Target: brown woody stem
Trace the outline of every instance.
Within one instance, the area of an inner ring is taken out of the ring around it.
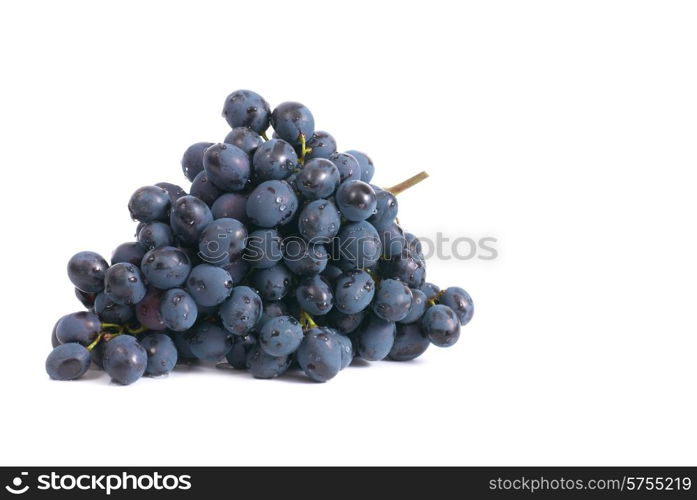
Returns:
[[[430,176],[426,171],[423,171],[396,185],[386,189],[388,191],[394,195],[397,195],[406,190],[421,182]]]

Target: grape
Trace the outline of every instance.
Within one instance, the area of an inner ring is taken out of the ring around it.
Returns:
[[[251,158],[255,153],[258,147],[265,143],[264,142],[263,138],[257,133],[247,127],[235,127],[229,132],[225,138],[224,143],[232,145],[237,147],[246,153]]]
[[[300,193],[309,200],[327,198],[333,194],[339,185],[342,179],[339,171],[336,165],[328,159],[317,158],[308,161],[298,173],[295,183]]]
[[[398,205],[397,198],[391,192],[384,190],[377,190],[376,195],[377,201],[375,211],[368,220],[376,229],[381,230],[385,229],[392,225],[394,222],[398,212]]]
[[[101,329],[101,324],[97,315],[91,312],[82,311],[63,316],[56,325],[56,337],[60,344],[73,343],[78,343],[86,346],[94,341]]]
[[[168,224],[160,222],[151,222],[149,223],[144,223],[138,233],[138,242],[144,247],[149,250],[155,248],[174,245],[174,237],[171,229]]]
[[[378,261],[382,253],[382,247],[378,233],[372,225],[365,221],[345,224],[339,234],[339,252],[343,265],[350,269],[355,268],[367,269],[373,267]]]
[[[111,300],[119,304],[128,305],[136,304],[142,300],[146,293],[146,288],[140,271],[137,266],[126,263],[117,263],[108,268],[105,275],[105,293]]]
[[[53,380],[73,380],[79,378],[87,372],[91,362],[90,353],[85,347],[77,343],[65,343],[54,348],[47,358],[45,366],[48,374]]]
[[[421,289],[426,296],[427,300],[432,300],[436,298],[440,292],[440,288],[434,284],[426,282],[422,285]]]
[[[428,300],[423,291],[416,289],[411,289],[412,296],[411,303],[407,315],[397,322],[401,323],[411,323],[420,319],[425,312]]]
[[[147,361],[145,374],[152,376],[160,376],[170,373],[176,365],[178,358],[177,349],[173,341],[168,335],[161,333],[152,333],[144,336],[138,341],[145,350],[147,354]]]
[[[256,288],[263,299],[269,301],[274,301],[282,299],[288,294],[291,289],[293,276],[283,264],[278,264],[269,268],[255,270],[252,274],[251,281],[252,285]]]
[[[253,156],[252,164],[256,181],[260,182],[268,180],[282,180],[287,178],[298,166],[298,160],[296,152],[289,143],[280,139],[271,139],[258,147]]]
[[[332,135],[327,132],[321,131],[316,131],[307,143],[307,147],[312,150],[306,155],[305,159],[322,158],[328,158],[337,151],[336,141]]]
[[[108,265],[105,259],[100,255],[94,252],[84,251],[76,254],[69,260],[67,268],[68,276],[70,280],[76,287],[84,292],[91,293],[96,293],[101,292],[104,288],[104,278]]]
[[[276,180],[270,180],[261,183],[253,190],[249,197],[246,209],[248,217],[255,225],[266,228],[270,228],[288,223],[293,217],[298,207],[298,199],[288,183],[284,181]]]
[[[288,316],[280,316],[270,320],[263,325],[259,332],[259,344],[262,350],[267,354],[275,357],[286,356],[296,351],[300,345],[303,339],[303,330],[299,323],[294,317]]]
[[[407,244],[407,248],[410,252],[423,261],[425,260],[421,243],[419,239],[411,233],[405,232],[404,234]]]
[[[183,335],[189,345],[191,352],[199,359],[207,361],[217,361],[225,357],[232,347],[232,340],[229,334],[219,326],[212,323],[202,322],[195,328]]]
[[[130,321],[134,316],[134,308],[129,305],[122,305],[114,302],[103,292],[97,295],[94,306],[94,311],[102,322],[109,323],[124,324]]]
[[[414,254],[411,250],[405,249],[400,255],[392,258],[387,264],[386,275],[391,278],[401,280],[409,286],[415,288],[419,288],[425,283],[425,266],[423,260]]]
[[[279,300],[277,301],[263,301],[263,310],[261,318],[258,324],[263,326],[267,322],[271,319],[280,316],[284,316],[288,315],[288,309],[284,301]]]
[[[341,213],[347,220],[356,222],[365,220],[376,212],[377,201],[376,194],[372,187],[368,184],[359,180],[348,180],[340,185],[336,193],[336,202]]]
[[[378,231],[382,247],[382,256],[386,259],[390,259],[393,257],[401,255],[406,248],[406,240],[403,231],[397,224],[394,223],[385,229]]]
[[[339,213],[334,204],[328,200],[322,199],[318,199],[313,201],[306,205],[300,213],[298,225],[299,232],[305,240],[311,243],[327,243],[338,234],[341,222]]]
[[[164,293],[161,300],[160,311],[163,322],[167,328],[176,332],[181,332],[190,329],[197,319],[198,311],[196,304],[192,297],[186,292],[179,288],[172,288]]]
[[[231,293],[233,286],[233,282],[229,273],[225,270],[219,267],[206,264],[200,264],[192,269],[187,280],[186,289],[198,305],[208,307],[215,306],[222,303]]]
[[[247,222],[246,206],[248,195],[243,193],[224,193],[219,196],[212,204],[211,208],[212,214],[215,219],[226,218],[230,218],[235,219],[243,223]]]
[[[331,284],[334,284],[337,278],[342,275],[344,271],[338,267],[332,264],[328,264],[324,271],[320,274]]]
[[[268,127],[271,113],[269,105],[260,95],[252,91],[246,90],[238,90],[230,94],[226,99],[222,113],[223,116],[231,127],[248,127],[260,134],[264,132]]]
[[[181,162],[183,172],[187,179],[193,182],[198,174],[203,171],[203,154],[207,148],[213,145],[213,143],[207,142],[198,142],[188,147],[183,156]]]
[[[250,177],[250,163],[248,154],[244,151],[236,146],[231,144],[218,143],[210,147],[205,151],[203,159],[204,170],[208,175],[209,180],[219,188],[224,191],[241,191],[246,187]]]
[[[310,314],[319,316],[328,313],[332,307],[333,303],[333,295],[330,287],[327,281],[319,275],[317,275],[303,278],[299,283],[296,289],[296,298],[301,307]]]
[[[292,238],[288,238],[285,242],[283,261],[290,271],[299,276],[309,276],[321,273],[325,268],[328,262],[328,254],[325,246],[321,244],[310,244],[297,236]]]
[[[155,186],[146,186],[140,188],[134,192],[129,201],[128,206],[129,211],[133,220],[137,220],[141,222],[166,221],[170,211],[171,201],[168,192],[162,188]]]
[[[287,371],[290,364],[290,359],[286,356],[280,356],[278,357],[270,355],[261,350],[258,346],[253,346],[247,355],[246,360],[246,365],[253,377],[260,379],[269,379],[277,377]]]
[[[247,286],[239,286],[234,288],[231,295],[220,307],[218,313],[223,325],[227,331],[235,335],[243,336],[253,329],[261,317],[262,309],[262,300],[256,292]]]
[[[340,174],[340,180],[342,183],[348,180],[361,180],[361,171],[360,166],[355,157],[347,153],[335,153],[330,155],[329,159],[337,168]]]
[[[301,104],[296,102],[284,102],[276,107],[271,114],[271,124],[278,136],[288,142],[295,145],[299,144],[301,135],[308,139],[310,139],[314,133],[314,118],[308,108]]]
[[[188,343],[184,337],[186,336],[182,333],[174,332],[167,332],[166,334],[171,338],[175,345],[177,350],[177,362],[184,361],[188,363],[196,361],[197,359],[191,351]]]
[[[397,324],[395,337],[393,346],[389,353],[389,358],[395,361],[406,361],[414,359],[424,353],[430,344],[430,340],[422,334],[420,323],[410,323],[408,324]]]
[[[277,264],[283,258],[282,244],[282,240],[277,230],[273,229],[259,229],[251,233],[248,238],[244,258],[252,268],[259,269],[264,269],[269,268]]]
[[[52,348],[54,348],[61,344],[60,340],[57,337],[57,327],[60,322],[63,318],[64,316],[60,318],[59,319],[54,325],[51,336],[51,342]]]
[[[160,289],[165,290],[181,286],[185,281],[191,270],[191,264],[187,254],[178,248],[168,246],[153,249],[147,252],[143,258],[141,268],[143,273],[150,284]]]
[[[354,150],[349,150],[345,152],[354,157],[358,162],[360,166],[361,171],[361,175],[360,180],[367,183],[371,181],[374,174],[374,166],[372,161],[369,156],[362,152]]]
[[[194,179],[190,189],[190,194],[204,202],[210,207],[224,194],[210,179],[208,175],[205,171],[201,171]]]
[[[460,324],[457,316],[453,310],[449,307],[444,305],[436,305],[427,309],[421,320],[421,327],[424,334],[433,344],[439,347],[449,347],[456,343],[460,335]]]
[[[76,296],[82,305],[86,308],[92,308],[97,295],[96,293],[91,293],[85,292],[76,287],[75,286],[74,291]]]
[[[306,333],[300,346],[297,352],[297,360],[301,368],[309,378],[317,382],[324,382],[334,377],[339,372],[343,365],[342,350],[344,343],[337,338],[337,334],[332,330],[327,328],[314,328]]]
[[[358,342],[358,355],[362,358],[369,361],[378,361],[384,359],[389,353],[393,347],[396,328],[394,322],[385,320],[379,317],[374,314],[370,314],[359,330],[357,338]]]
[[[186,196],[188,194],[179,186],[171,183],[165,182],[160,182],[155,184],[155,186],[164,189],[168,194],[170,198],[170,202],[173,203],[182,196]]]
[[[334,338],[339,345],[341,352],[341,364],[340,369],[343,369],[350,365],[354,357],[354,353],[353,344],[349,337],[340,333],[335,332]]]
[[[141,325],[149,330],[161,331],[166,329],[160,313],[160,309],[163,292],[154,287],[150,287],[147,292],[145,298],[137,304],[136,303],[135,310],[136,318]]]
[[[401,320],[405,318],[409,312],[412,300],[412,293],[408,286],[400,281],[392,279],[384,279],[379,284],[372,307],[373,312],[378,316],[387,321],[393,322]]]
[[[103,360],[103,365],[104,369],[114,382],[124,385],[128,385],[138,380],[144,373],[148,362],[146,350],[140,345],[135,337],[128,335],[121,335],[108,341],[104,347]]]
[[[181,198],[176,201],[173,206],[170,218],[170,225],[175,235],[181,239],[184,243],[189,244],[197,243],[201,232],[213,219],[212,215],[208,206],[204,202],[193,196],[188,195]]]
[[[199,252],[199,256],[207,263],[221,266],[242,256],[246,245],[247,233],[246,227],[242,223],[235,219],[224,218],[222,219],[217,219],[208,224],[201,233],[198,246]]]
[[[463,289],[459,287],[448,287],[438,298],[438,303],[450,307],[458,317],[459,321],[462,326],[466,325],[472,318],[474,311],[474,307],[472,299],[468,293]]]
[[[249,266],[247,262],[242,259],[237,259],[220,267],[226,270],[230,275],[234,283],[239,283],[243,281],[249,270]]]
[[[355,331],[361,324],[365,316],[365,310],[362,310],[356,313],[343,313],[335,306],[326,316],[327,324],[338,331],[340,333],[347,335]]]
[[[345,272],[335,280],[335,308],[339,311],[346,314],[355,314],[366,309],[373,299],[375,292],[375,283],[371,276],[365,271],[358,269],[353,269]]]
[[[252,334],[244,337],[238,336],[232,336],[233,346],[227,353],[226,358],[229,364],[236,369],[243,370],[247,368],[247,353],[257,344]]]
[[[129,263],[139,267],[147,250],[138,242],[127,242],[120,245],[113,251],[111,261],[112,265],[119,263]]]

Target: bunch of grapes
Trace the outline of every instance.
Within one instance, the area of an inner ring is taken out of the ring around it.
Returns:
[[[221,143],[198,142],[187,149],[182,158],[183,173],[192,183],[188,194],[178,185],[161,183],[136,189],[127,205],[132,218],[138,222],[136,241],[120,244],[113,253],[110,265],[101,255],[87,250],[76,254],[68,262],[68,275],[85,310],[61,317],[52,333],[52,349],[45,366],[52,379],[69,380],[81,377],[93,363],[119,384],[130,384],[144,376],[166,375],[179,362],[227,360],[233,368],[248,370],[254,378],[273,378],[298,367],[313,381],[326,382],[358,357],[370,361],[415,359],[430,346],[451,347],[473,315],[473,302],[466,291],[456,286],[442,290],[425,280],[425,260],[419,240],[399,225],[397,194],[427,177],[424,172],[386,190],[370,183],[375,169],[369,156],[357,150],[338,152],[334,138],[328,132],[316,131],[310,110],[298,102],[285,102],[273,109],[255,92],[240,89],[226,98],[222,114],[232,129]],[[271,140],[265,135],[269,126],[274,127]]]

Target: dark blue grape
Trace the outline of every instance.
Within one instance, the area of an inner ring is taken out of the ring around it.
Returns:
[[[275,301],[283,298],[290,292],[292,285],[292,275],[286,267],[282,264],[277,265],[264,269],[258,269],[254,270],[251,276],[251,283],[256,288],[263,299],[269,301]]]
[[[192,353],[188,343],[185,338],[185,334],[178,332],[167,332],[166,334],[171,338],[175,345],[177,350],[177,356],[178,362],[185,362],[189,363],[197,360],[196,356]]]
[[[47,358],[45,366],[48,374],[52,379],[65,381],[79,378],[86,373],[90,365],[91,360],[90,353],[85,347],[77,343],[65,343],[54,348]]]
[[[296,298],[301,307],[311,315],[322,315],[326,314],[331,310],[333,303],[333,296],[330,285],[323,277],[317,275],[304,278],[300,281],[296,289]]]
[[[150,284],[160,289],[165,290],[181,286],[186,280],[191,270],[191,264],[187,254],[178,248],[168,246],[153,249],[147,252],[143,258],[141,265],[142,272]]]
[[[223,116],[231,127],[248,127],[260,134],[268,128],[271,114],[270,107],[268,103],[258,94],[252,91],[246,90],[238,90],[230,94],[226,99],[222,113]]]
[[[402,281],[412,288],[419,288],[425,283],[425,265],[424,261],[410,250],[406,249],[400,255],[394,257],[387,263],[386,270],[386,276],[392,278]]]
[[[138,239],[139,243],[149,250],[155,248],[174,245],[174,236],[169,225],[161,222],[151,222],[149,223],[144,223],[138,233]]]
[[[432,283],[427,282],[420,288],[426,296],[427,300],[434,300],[438,295],[440,291],[439,287]]]
[[[247,274],[249,270],[249,264],[242,259],[238,259],[226,264],[221,267],[227,271],[230,275],[234,283],[239,283],[243,281]]]
[[[185,244],[193,244],[198,242],[200,234],[203,230],[213,219],[211,212],[207,204],[196,197],[188,195],[181,198],[176,201],[173,206],[170,218],[170,225],[175,235],[181,239]]]
[[[76,254],[69,260],[67,268],[68,276],[70,280],[76,287],[84,292],[91,293],[96,293],[101,292],[104,288],[104,278],[108,265],[105,259],[100,255],[94,252],[87,251],[83,251]]]
[[[352,341],[349,337],[338,332],[336,332],[334,337],[339,345],[341,350],[341,365],[340,369],[343,369],[350,365],[355,355]]]
[[[285,356],[289,355],[297,350],[303,338],[303,330],[298,321],[293,316],[281,316],[272,319],[265,323],[259,331],[259,344],[262,350],[267,354],[276,357]]]
[[[54,348],[61,344],[61,343],[57,336],[57,328],[58,324],[63,318],[62,316],[54,325],[51,336],[51,342],[52,348]]]
[[[246,207],[248,195],[243,193],[223,193],[213,203],[211,207],[212,214],[215,219],[226,218],[230,218],[238,220],[243,223],[247,222]]]
[[[224,194],[210,179],[208,175],[205,171],[201,171],[194,179],[190,189],[190,195],[199,199],[211,207],[217,199],[218,199]]]
[[[218,314],[226,330],[235,335],[244,336],[255,327],[261,317],[262,309],[262,301],[258,294],[250,288],[245,286],[239,286],[234,288],[230,297],[220,306]]]
[[[395,338],[393,346],[389,353],[389,358],[395,361],[408,361],[416,358],[425,352],[430,344],[429,339],[424,336],[419,323],[412,323],[408,324],[397,324]]]
[[[243,370],[247,369],[247,353],[256,345],[256,341],[252,335],[248,335],[244,337],[238,336],[232,336],[233,345],[226,356],[228,362],[234,369]]]
[[[92,308],[97,295],[96,293],[91,293],[85,292],[76,287],[75,286],[74,291],[77,298],[84,307],[88,309]]]
[[[328,158],[337,151],[337,146],[336,141],[332,135],[324,131],[316,131],[307,143],[307,147],[312,150],[308,153],[307,152],[305,159],[307,160],[315,158]]]
[[[247,185],[249,181],[251,172],[249,157],[246,152],[234,145],[230,144],[218,143],[208,148],[204,154],[203,160],[204,170],[208,175],[210,181],[223,191],[242,191]]]
[[[356,222],[365,220],[375,213],[377,204],[376,193],[370,185],[360,180],[349,180],[342,183],[337,190],[335,199],[341,213],[347,220]]]
[[[395,322],[404,319],[409,312],[412,300],[412,293],[410,289],[407,285],[400,281],[392,279],[383,279],[380,283],[375,294],[375,298],[372,305],[372,309],[375,314],[386,321]]]
[[[103,358],[103,367],[107,374],[111,377],[113,381],[123,385],[128,385],[138,380],[144,374],[148,361],[147,354],[144,348],[140,345],[135,337],[128,335],[121,335],[108,341],[104,347]]]
[[[411,323],[415,322],[421,318],[425,312],[428,300],[424,292],[418,289],[411,289],[412,297],[408,313],[405,317],[397,321],[400,323]]]
[[[340,228],[341,222],[339,213],[334,204],[330,201],[323,199],[319,199],[313,201],[306,205],[300,213],[298,225],[299,232],[305,240],[311,243],[327,243],[338,234]]]
[[[233,287],[233,281],[229,273],[225,270],[219,267],[207,264],[200,264],[192,269],[186,282],[186,287],[188,292],[199,306],[210,307],[220,305],[230,294]]]
[[[144,299],[137,304],[136,303],[135,310],[136,318],[141,325],[149,330],[161,331],[166,329],[160,313],[160,309],[163,292],[156,288],[150,286]]]
[[[254,155],[252,161],[255,179],[260,182],[268,180],[282,180],[287,178],[298,166],[298,160],[296,152],[289,143],[280,139],[272,139],[259,146]]]
[[[235,219],[224,218],[222,219],[217,219],[208,224],[201,233],[198,246],[199,250],[199,256],[204,262],[220,266],[225,264],[242,256],[244,251],[248,234],[245,226],[239,221]]]
[[[207,361],[217,361],[225,357],[232,347],[232,340],[228,332],[213,323],[203,322],[190,331],[184,334],[185,339],[189,346],[192,353],[199,359]]]
[[[394,223],[383,230],[378,230],[382,246],[382,254],[385,259],[390,259],[393,257],[401,255],[406,247],[406,240],[403,231],[397,224]]]
[[[94,311],[102,322],[109,323],[124,324],[130,321],[134,316],[134,306],[118,304],[112,301],[106,294],[102,292],[97,295],[94,306]]]
[[[112,265],[119,263],[127,263],[140,266],[143,257],[147,250],[138,242],[127,242],[121,244],[113,251],[111,261]]]
[[[311,380],[318,382],[324,382],[336,376],[343,366],[343,358],[342,351],[345,346],[344,342],[338,338],[338,334],[328,328],[315,328],[306,333],[300,346],[297,351],[297,360],[301,368]]]
[[[339,311],[338,307],[334,307],[326,316],[328,325],[335,329],[342,334],[347,335],[355,331],[361,324],[365,316],[365,310],[362,310],[356,313],[347,314]]]
[[[342,183],[348,180],[361,180],[361,171],[360,166],[355,157],[347,153],[335,153],[330,155],[329,159],[337,168],[340,174],[340,182]]]
[[[133,305],[138,303],[145,297],[146,289],[141,273],[137,266],[126,263],[117,263],[108,268],[105,275],[105,293],[111,300],[119,304],[128,305]]]
[[[353,269],[345,272],[335,280],[335,293],[334,297],[335,301],[335,308],[339,311],[346,314],[355,314],[366,309],[373,299],[375,292],[375,283],[373,279],[367,272],[357,269]]]
[[[369,223],[364,221],[345,224],[339,234],[339,254],[342,260],[342,264],[348,268],[358,268],[363,269],[372,268],[378,261],[382,253],[382,245],[378,234],[374,227]]]
[[[407,249],[413,254],[422,260],[425,260],[421,243],[417,237],[411,233],[405,231],[404,235],[407,242]]]
[[[372,161],[369,156],[362,152],[354,150],[349,150],[345,152],[354,157],[358,162],[360,166],[361,172],[361,180],[364,182],[369,183],[372,179],[375,169]]]
[[[196,304],[192,297],[186,292],[179,288],[173,288],[165,292],[161,299],[160,312],[163,322],[168,329],[177,332],[181,332],[190,329],[197,319],[198,311]]]
[[[147,361],[145,374],[152,376],[160,376],[170,373],[176,365],[178,358],[177,349],[173,341],[168,335],[160,333],[152,333],[144,336],[138,341],[145,350],[147,354]]]
[[[283,257],[282,243],[282,239],[277,230],[273,229],[259,229],[251,233],[247,239],[247,246],[245,252],[244,259],[252,268],[259,269],[264,269],[272,267],[278,263]]]
[[[258,185],[251,193],[248,200],[246,209],[248,217],[255,225],[266,228],[270,228],[286,224],[292,219],[298,208],[298,199],[288,183],[284,181],[276,180],[269,180]]]
[[[381,230],[388,228],[389,226],[393,224],[398,213],[398,205],[397,198],[391,192],[384,190],[376,190],[376,194],[377,202],[375,211],[368,220],[376,229]]]
[[[273,318],[280,316],[284,316],[288,315],[288,309],[284,301],[280,300],[276,301],[263,301],[263,312],[258,324],[263,325],[268,321]]]
[[[342,275],[344,271],[338,267],[332,264],[328,264],[324,271],[321,273],[323,277],[325,277],[329,283],[333,285],[338,277]]]
[[[438,303],[450,307],[458,317],[459,321],[462,326],[466,325],[472,318],[474,311],[474,305],[471,296],[463,289],[459,287],[448,287],[437,299]]]
[[[371,313],[359,330],[357,338],[358,344],[358,355],[362,358],[369,361],[378,361],[385,358],[393,347],[396,327],[394,322],[387,321]]]
[[[186,196],[188,194],[179,186],[171,183],[165,182],[160,182],[155,184],[155,186],[159,187],[165,190],[168,194],[170,198],[171,203],[173,203],[182,196]]]
[[[295,185],[299,192],[308,200],[312,200],[330,197],[335,192],[341,181],[341,177],[340,172],[335,164],[328,159],[316,158],[308,161],[298,173],[295,181]]]
[[[198,174],[203,171],[203,154],[207,148],[213,145],[213,143],[207,142],[198,142],[188,147],[183,156],[181,162],[183,173],[189,181],[193,181]]]
[[[128,206],[132,219],[143,222],[162,221],[166,221],[168,217],[171,204],[169,193],[161,187],[153,186],[146,186],[140,188],[134,192],[129,201]]]
[[[291,272],[299,276],[311,276],[321,273],[325,268],[328,262],[328,254],[325,246],[321,244],[310,244],[298,237],[292,237],[285,240],[283,261]]]
[[[263,138],[256,132],[247,127],[235,127],[229,132],[225,138],[224,143],[232,145],[237,147],[246,153],[250,158],[254,155],[256,151],[264,142]]]
[[[435,345],[439,347],[449,347],[456,343],[460,335],[460,325],[458,317],[450,307],[439,304],[428,308],[421,320],[421,326],[423,334]]]
[[[284,373],[290,365],[290,361],[288,356],[273,356],[261,350],[259,346],[253,346],[247,354],[246,365],[253,377],[260,379],[269,379],[277,377]]]
[[[87,346],[95,340],[101,329],[101,323],[97,315],[91,312],[83,311],[64,315],[56,325],[56,337],[60,344],[73,343],[78,343]]]
[[[308,141],[314,133],[314,118],[308,108],[301,104],[296,102],[284,102],[276,107],[273,111],[271,117],[271,124],[278,136],[288,142],[294,145],[298,145],[302,134]]]

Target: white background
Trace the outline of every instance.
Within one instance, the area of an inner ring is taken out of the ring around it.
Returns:
[[[106,464],[475,464],[696,464],[696,353],[697,253],[695,183],[697,116],[697,13],[692,2],[604,1],[564,2],[305,2],[3,2],[0,8],[0,129],[3,179],[2,222],[0,464]],[[258,381],[234,371],[201,368],[118,388],[97,372],[75,383],[50,382],[43,369],[53,322],[63,314],[80,309],[64,270],[69,256],[82,249],[107,255],[135,231],[125,206],[133,189],[166,179],[188,188],[178,161],[190,142],[222,140],[228,128],[220,114],[225,95],[238,88],[254,88],[273,105],[285,100],[300,100],[312,109],[318,127],[337,136],[340,148],[366,150],[377,166],[376,183],[390,185],[426,168],[432,178],[400,197],[400,221],[416,234],[498,238],[498,260],[429,261],[429,281],[464,286],[473,296],[478,310],[457,346],[447,350],[432,348],[414,363],[377,363],[350,368],[325,385],[290,380]]]

